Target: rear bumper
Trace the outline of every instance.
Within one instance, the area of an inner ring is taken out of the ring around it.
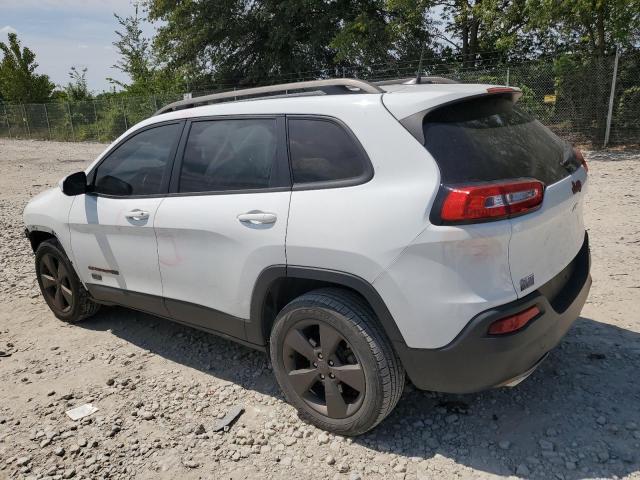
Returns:
[[[533,369],[562,338],[577,318],[587,298],[591,284],[590,269],[590,257],[588,237],[585,233],[585,241],[579,253],[567,267],[550,281],[531,294],[516,301],[485,311],[474,317],[459,335],[447,346],[436,349],[413,349],[398,341],[394,344],[409,377],[417,388],[452,393],[467,393],[507,384]],[[487,335],[489,325],[496,320],[515,314],[536,305],[542,313],[522,329],[512,334],[500,336]]]

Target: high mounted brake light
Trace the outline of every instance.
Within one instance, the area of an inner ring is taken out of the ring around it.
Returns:
[[[486,89],[488,93],[512,93],[517,92],[517,90],[513,88],[509,87],[490,87]]]
[[[544,185],[540,181],[528,179],[462,186],[444,186],[445,194],[441,209],[440,216],[444,223],[469,223],[506,218],[527,213],[537,209],[542,203],[544,191]]]

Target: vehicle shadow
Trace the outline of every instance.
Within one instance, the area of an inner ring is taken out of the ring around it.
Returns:
[[[563,341],[533,375],[516,387],[496,389],[476,394],[453,395],[419,391],[409,385],[394,412],[374,430],[352,440],[373,453],[390,453],[398,457],[393,465],[406,463],[410,478],[438,478],[455,469],[461,477],[478,478],[478,471],[490,475],[515,475],[525,478],[614,478],[640,471],[640,334],[581,316]],[[110,329],[114,335],[170,360],[267,395],[283,398],[273,377],[266,368],[267,355],[217,337],[152,316],[118,308],[108,308],[81,325],[86,328],[98,330]],[[255,368],[264,368],[262,374],[254,375]],[[391,473],[387,460],[387,475]]]

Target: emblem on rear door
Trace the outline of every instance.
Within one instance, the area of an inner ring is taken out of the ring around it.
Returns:
[[[578,181],[572,181],[572,190],[573,194],[575,194],[581,191],[582,187],[582,184],[580,180],[576,180]]]
[[[534,285],[534,274],[532,273],[520,279],[520,287],[521,291],[523,291],[530,287]]]

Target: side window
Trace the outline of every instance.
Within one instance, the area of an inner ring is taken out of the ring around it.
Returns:
[[[293,174],[294,184],[317,182],[348,180],[367,177],[371,172],[370,164],[362,149],[345,129],[336,123],[320,119],[290,118],[288,122],[290,156]]]
[[[275,119],[229,119],[225,120],[197,121],[192,123],[184,154],[178,189],[179,192],[198,192],[271,188],[277,180],[277,132]]]
[[[97,168],[94,183],[94,191],[98,193],[121,196],[136,195],[148,195],[162,193],[163,180],[167,174],[167,168],[168,162],[172,161],[171,155],[178,140],[182,127],[181,123],[160,126],[146,130],[132,137],[116,148]]]

